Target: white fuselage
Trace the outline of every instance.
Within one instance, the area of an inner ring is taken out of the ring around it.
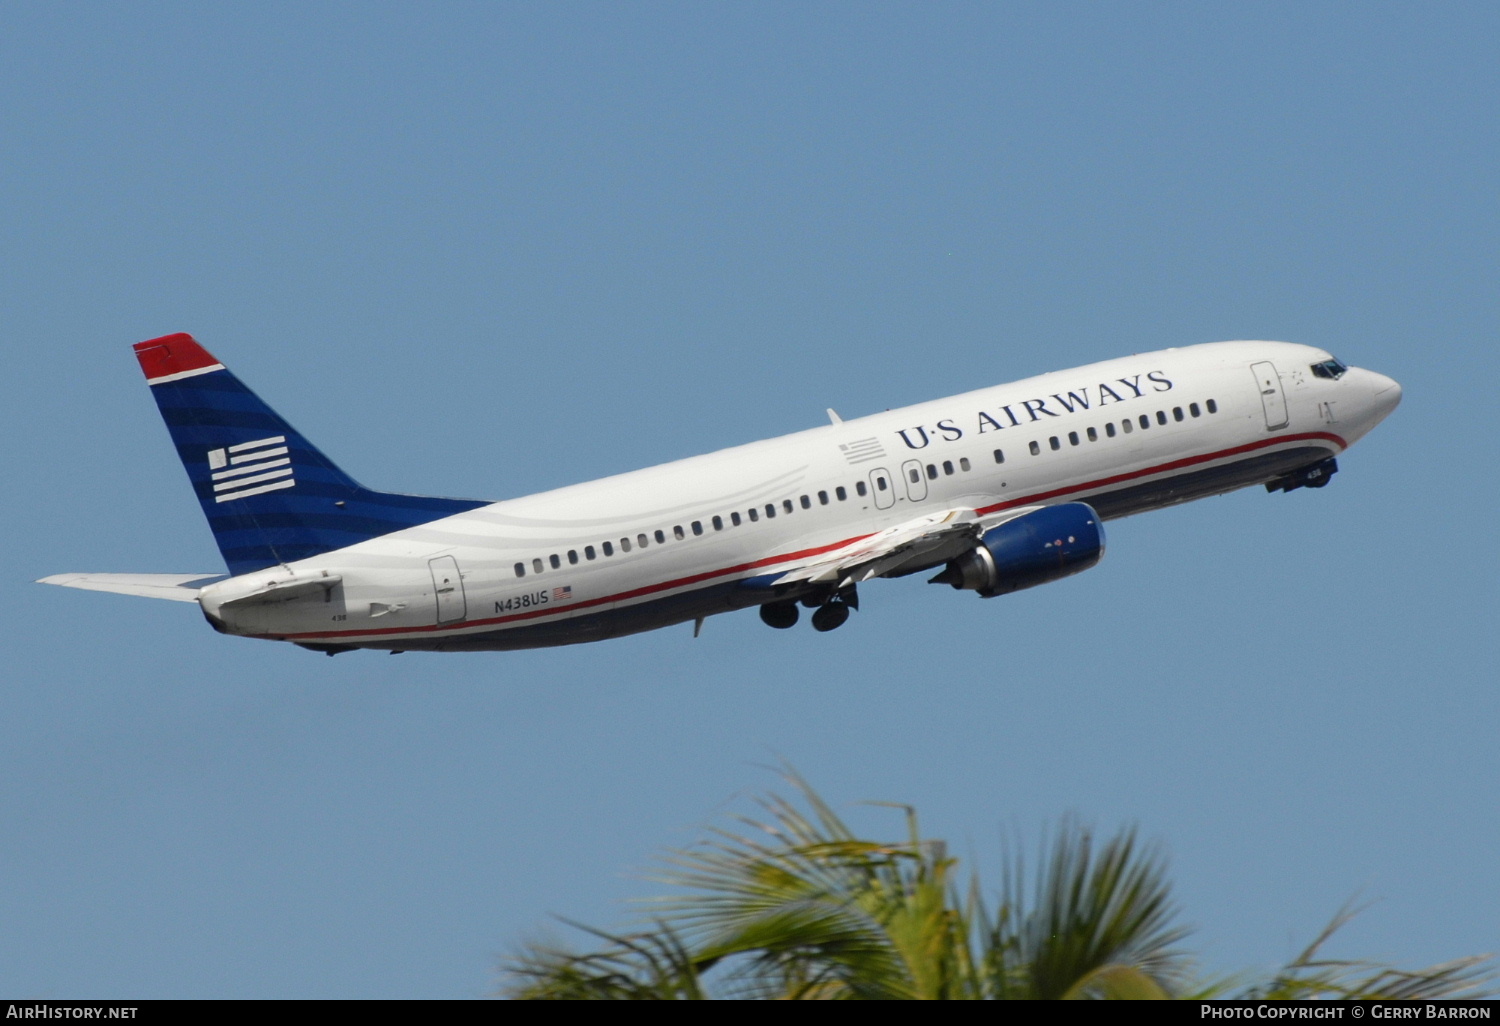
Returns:
[[[1315,376],[1310,368],[1330,355],[1313,347],[1277,342],[1224,342],[1137,355],[1018,381],[538,494],[510,499],[293,563],[210,585],[198,597],[205,611],[224,631],[337,650],[346,646],[391,649],[505,649],[584,641],[659,627],[768,601],[758,582],[767,575],[927,513],[959,508],[983,514],[1061,502],[1086,501],[1107,519],[1260,483],[1343,451],[1395,408],[1401,389],[1389,378],[1353,367],[1336,380]],[[286,589],[286,601],[224,604],[271,582],[315,582],[321,577],[337,584]]]

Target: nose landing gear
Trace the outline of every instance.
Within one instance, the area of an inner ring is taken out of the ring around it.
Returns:
[[[1331,478],[1338,470],[1337,459],[1330,457],[1266,483],[1265,487],[1268,492],[1282,491],[1287,492],[1303,487],[1318,488],[1326,486]]]

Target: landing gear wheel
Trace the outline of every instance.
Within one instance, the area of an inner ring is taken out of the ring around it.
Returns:
[[[835,600],[828,603],[819,608],[812,616],[811,623],[814,629],[819,632],[827,632],[837,628],[847,621],[850,614],[850,607],[843,602]]]
[[[792,627],[798,622],[799,612],[796,603],[788,601],[763,604],[759,608],[759,615],[763,622],[769,626],[778,629],[787,629]]]

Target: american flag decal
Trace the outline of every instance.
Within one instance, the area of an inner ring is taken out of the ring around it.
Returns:
[[[886,454],[878,438],[872,437],[844,444],[839,444],[839,449],[843,452],[848,463],[855,464],[885,457]]]
[[[572,590],[571,586],[555,587],[552,592],[552,599],[555,601],[571,599],[572,595]]]
[[[216,502],[221,503],[271,491],[292,488],[295,483],[285,436],[275,436],[208,451],[207,455]]]

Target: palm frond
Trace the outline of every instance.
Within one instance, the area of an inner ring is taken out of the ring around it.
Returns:
[[[657,923],[657,929],[618,936],[576,923],[570,924],[607,942],[602,951],[581,954],[541,943],[528,945],[501,967],[511,980],[501,993],[509,998],[531,1000],[700,1000],[707,997],[700,975],[714,964],[691,953],[671,927]]]
[[[1097,841],[1092,831],[1070,819],[1040,845],[1039,871],[1031,879],[1019,851],[1006,862],[996,904],[987,904],[976,874],[959,884],[957,863],[943,843],[922,837],[915,811],[905,805],[906,839],[889,843],[860,838],[794,770],[783,769],[796,800],[773,794],[759,799],[759,814],[710,831],[702,843],[667,854],[654,878],[675,892],[640,904],[646,919],[632,932],[614,934],[580,926],[603,946],[587,954],[540,944],[530,945],[505,963],[506,996],[539,999],[688,1000],[709,997],[808,999],[1142,998],[1195,997],[1427,999],[1476,996],[1494,977],[1494,962],[1480,956],[1409,971],[1376,963],[1327,959],[1320,954],[1325,944],[1356,912],[1347,905],[1299,955],[1265,982],[1245,986],[1243,977],[1194,982],[1180,944],[1188,932],[1177,920],[1160,851],[1140,844],[1131,828]]]
[[[1095,996],[1142,991],[1142,980],[1166,995],[1177,991],[1191,969],[1186,956],[1175,947],[1190,931],[1171,924],[1177,912],[1170,900],[1164,861],[1157,851],[1139,848],[1133,829],[1126,829],[1097,848],[1090,830],[1067,820],[1056,837],[1042,843],[1043,870],[1037,878],[1034,895],[1027,892],[1025,866],[1018,856],[1005,867],[1000,915],[986,920],[993,990],[1012,996],[1042,999]]]
[[[1269,980],[1246,988],[1239,996],[1252,999],[1432,1000],[1487,997],[1486,985],[1496,980],[1494,958],[1488,955],[1472,956],[1409,971],[1370,961],[1329,959],[1321,956],[1321,948],[1362,909],[1350,903],[1341,908],[1308,946]]]

